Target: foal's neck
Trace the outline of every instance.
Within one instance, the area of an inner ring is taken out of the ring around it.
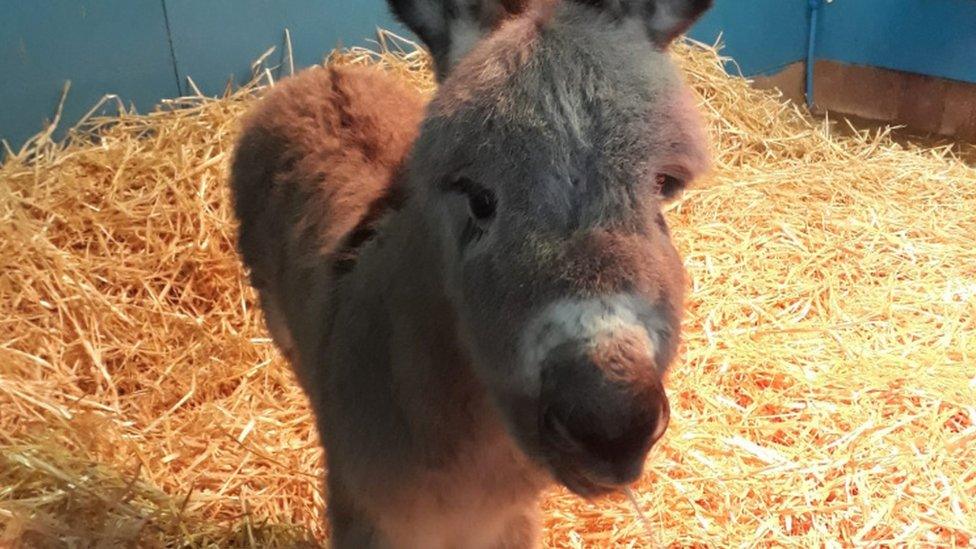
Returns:
[[[384,246],[390,256],[383,274],[389,292],[386,305],[393,334],[390,352],[394,357],[391,375],[399,405],[412,429],[428,441],[447,450],[455,447],[458,442],[480,432],[497,432],[502,428],[497,415],[487,398],[485,388],[475,373],[468,353],[459,336],[456,314],[443,280],[442,255],[433,232],[413,203],[390,219],[386,229],[388,241]]]
[[[508,433],[476,372],[459,334],[455,311],[442,278],[441,252],[420,211],[412,211],[409,203],[403,211],[389,215],[376,239],[363,254],[355,276],[357,288],[351,292],[355,302],[369,305],[371,326],[363,344],[385,346],[374,353],[379,360],[357,365],[363,369],[348,373],[349,384],[364,383],[363,392],[368,396],[382,395],[361,413],[375,423],[375,431],[385,438],[381,447],[397,457],[385,467],[393,476],[377,486],[404,486],[404,493],[395,492],[410,501],[419,485],[435,500],[449,506],[472,505],[467,495],[480,494],[476,502],[531,503],[548,478],[529,462]]]

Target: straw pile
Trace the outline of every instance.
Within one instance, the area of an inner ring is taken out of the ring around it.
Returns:
[[[976,171],[946,149],[897,144],[884,133],[837,132],[724,72],[712,49],[684,46],[677,52],[706,111],[716,152],[716,172],[671,208],[669,218],[693,281],[683,354],[671,377],[673,425],[635,492],[661,544],[827,546],[884,543],[976,547],[976,246]],[[256,84],[218,99],[185,98],[155,113],[89,120],[63,147],[42,136],[0,167],[0,547],[175,546],[287,547],[324,542],[321,454],[304,397],[265,334],[235,252],[225,179],[238,119],[262,89]],[[560,547],[645,546],[643,527],[624,496],[588,504],[556,488],[545,499],[546,545]],[[423,54],[335,54],[330,62],[379,62],[429,91],[432,87]]]

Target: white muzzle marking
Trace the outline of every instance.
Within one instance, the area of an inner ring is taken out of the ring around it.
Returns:
[[[633,308],[634,298],[625,294],[618,294],[612,296],[582,300],[562,300],[552,303],[530,322],[522,338],[519,351],[523,369],[536,371],[552,350],[566,342],[577,341],[586,346],[595,345],[599,340],[617,335],[634,334],[647,343],[647,353],[653,357],[659,345],[658,336],[641,322]]]

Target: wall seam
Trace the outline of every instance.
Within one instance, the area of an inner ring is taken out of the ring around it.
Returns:
[[[167,5],[167,0],[160,0],[163,12],[164,20],[166,31],[170,56],[173,68],[173,72],[178,95],[184,95],[180,74],[178,66],[178,62],[174,45],[172,32]]]
[[[765,67],[754,71],[748,75],[742,75],[747,78],[760,77],[766,77],[773,76],[785,69],[796,64],[805,64],[805,59],[801,57],[798,59]]]

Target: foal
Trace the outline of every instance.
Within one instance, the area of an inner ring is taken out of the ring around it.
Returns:
[[[292,363],[312,405],[327,454],[332,545],[339,547],[533,547],[538,544],[537,495],[555,480],[585,498],[627,487],[639,477],[648,451],[666,430],[669,410],[662,381],[678,344],[684,280],[660,207],[707,166],[706,149],[691,97],[664,50],[711,4],[705,0],[389,0],[394,11],[431,48],[441,86],[431,102],[374,68],[315,68],[281,83],[263,99],[247,121],[233,163],[232,182],[241,250],[274,340]]]

